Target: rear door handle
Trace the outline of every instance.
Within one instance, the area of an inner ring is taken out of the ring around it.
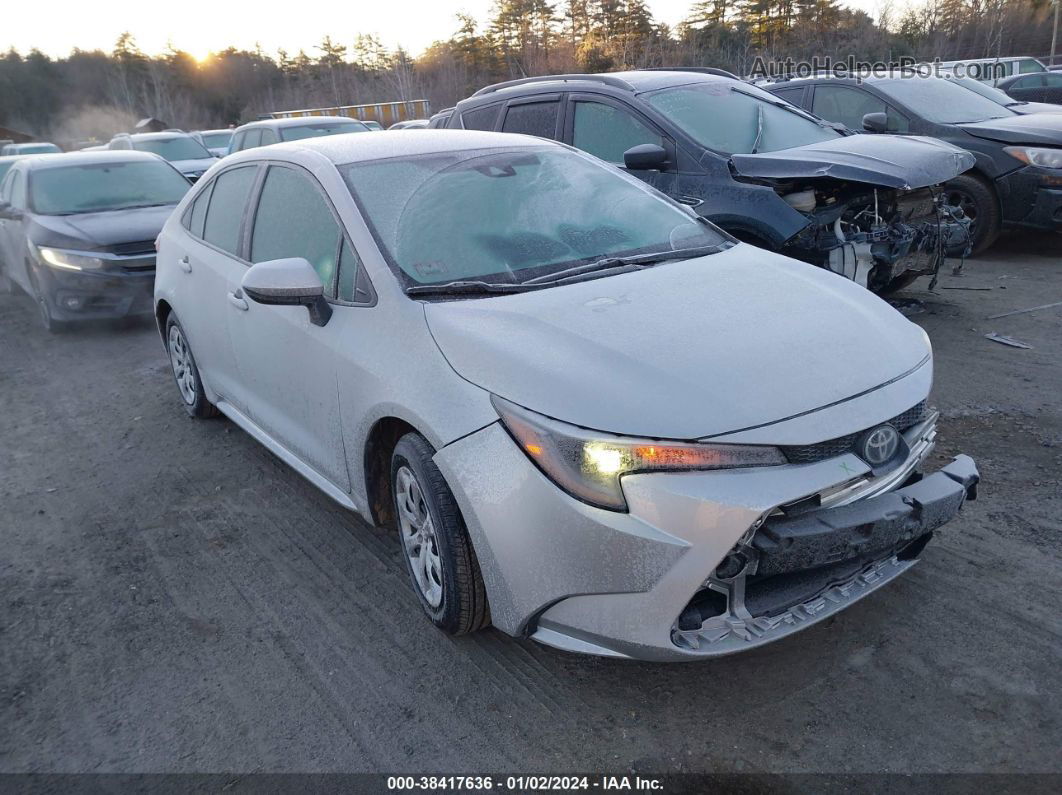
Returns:
[[[246,311],[250,308],[247,302],[242,296],[242,294],[238,291],[234,293],[230,292],[228,295],[228,299],[231,304],[242,311]]]
[[[178,264],[182,270],[186,273],[192,273],[192,268],[188,256],[184,256],[178,260]]]

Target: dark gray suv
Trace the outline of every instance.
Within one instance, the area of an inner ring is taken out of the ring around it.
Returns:
[[[740,80],[716,72],[648,70],[596,75],[564,75],[518,80],[490,86],[456,105],[447,127],[523,133],[565,142],[629,171],[742,240],[822,266],[879,292],[900,288],[923,274],[936,274],[948,248],[965,248],[967,223],[945,209],[932,188],[966,171],[975,162],[969,153],[939,141],[913,137],[901,139],[854,135]]]

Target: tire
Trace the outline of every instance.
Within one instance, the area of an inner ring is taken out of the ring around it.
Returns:
[[[31,270],[30,275],[31,284],[33,289],[32,297],[37,305],[40,319],[45,330],[52,334],[62,333],[70,329],[71,323],[55,318],[48,300],[40,289],[36,279],[33,275]]]
[[[173,375],[186,412],[193,418],[206,419],[218,416],[219,412],[216,406],[207,399],[200,374],[183,329],[176,317],[172,314],[167,318],[165,341]]]
[[[433,459],[434,450],[423,437],[410,432],[400,439],[392,455],[391,480],[395,514],[405,563],[413,587],[425,612],[435,626],[452,635],[466,634],[490,625],[490,618],[485,589],[480,570],[465,524],[453,495]]]
[[[946,204],[961,207],[966,215],[972,219],[971,232],[971,255],[977,255],[983,252],[993,244],[999,236],[1001,229],[1001,213],[998,198],[993,187],[978,176],[963,174],[945,183],[943,191]],[[947,251],[948,256],[959,256],[963,251],[951,249]]]
[[[878,295],[888,295],[903,289],[911,284],[924,274],[916,273],[906,272],[893,278],[881,288],[877,292]]]

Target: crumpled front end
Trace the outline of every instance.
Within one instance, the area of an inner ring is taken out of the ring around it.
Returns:
[[[875,188],[864,185],[821,181],[818,185],[791,183],[774,186],[785,202],[806,215],[811,223],[783,245],[782,252],[823,267],[876,292],[893,289],[924,275],[935,278],[948,256],[966,256],[970,246],[970,219],[964,217],[961,210],[944,203],[940,194],[932,188],[908,189]]]
[[[978,475],[972,460],[962,455],[939,472],[922,476],[922,465],[934,445],[936,416],[920,403],[893,419],[842,437],[812,444],[783,447],[788,464],[751,469],[630,474],[621,480],[628,511],[598,509],[566,494],[537,469],[499,422],[441,449],[435,457],[460,506],[483,573],[494,623],[499,629],[569,651],[650,660],[694,660],[748,650],[791,634],[851,605],[912,567],[935,530],[956,516],[966,499],[974,498]],[[873,432],[887,425],[900,432],[895,454],[884,465],[872,466],[860,455]]]

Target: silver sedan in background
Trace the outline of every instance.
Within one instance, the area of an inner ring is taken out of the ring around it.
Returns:
[[[658,660],[693,660],[755,648],[836,613],[913,567],[931,535],[976,494],[977,468],[963,455],[933,474],[921,471],[936,438],[936,413],[927,406],[933,358],[926,334],[872,293],[825,270],[738,242],[653,188],[590,156],[539,138],[468,131],[434,130],[411,136],[338,135],[257,149],[230,156],[210,170],[174,212],[159,238],[155,312],[185,411],[200,419],[223,413],[334,499],[374,523],[397,527],[412,587],[433,624],[455,635],[488,626],[574,652]]]

